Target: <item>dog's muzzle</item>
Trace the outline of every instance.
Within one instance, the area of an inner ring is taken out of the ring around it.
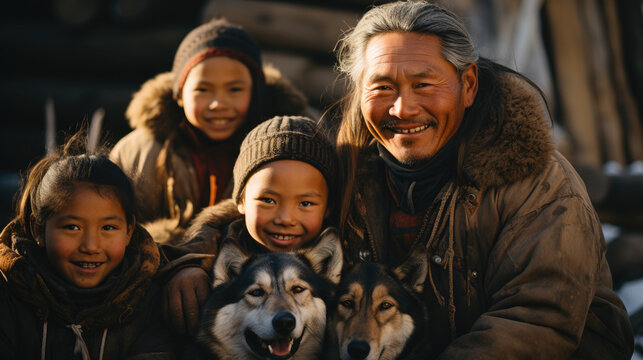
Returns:
[[[301,336],[296,339],[290,336],[293,330],[296,326],[296,319],[292,313],[288,312],[281,312],[272,317],[272,324],[276,337],[269,339],[262,339],[254,332],[249,328],[246,329],[244,334],[247,343],[252,350],[259,355],[268,359],[275,360],[282,360],[291,358],[297,350],[300,344],[306,329],[304,328]]]

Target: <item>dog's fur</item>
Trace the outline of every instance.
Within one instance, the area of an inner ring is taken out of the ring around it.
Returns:
[[[336,300],[331,322],[332,330],[336,332],[338,355],[341,360],[364,360],[425,359],[430,350],[427,332],[427,310],[421,296],[428,269],[428,262],[425,253],[418,253],[396,268],[388,268],[380,264],[370,263],[358,264],[343,275],[336,291]]]
[[[315,247],[295,253],[271,253],[256,255],[247,255],[232,242],[224,243],[215,262],[213,291],[204,307],[196,337],[198,345],[189,358],[214,358],[223,360],[264,359],[315,359],[321,352],[325,337],[327,315],[326,304],[332,299],[334,286],[339,282],[343,262],[340,242],[334,229],[328,229],[322,233]]]

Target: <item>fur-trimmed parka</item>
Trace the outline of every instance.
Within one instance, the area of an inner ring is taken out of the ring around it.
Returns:
[[[126,113],[130,125],[134,130],[118,142],[110,153],[110,159],[117,164],[132,178],[138,203],[141,207],[138,221],[142,222],[157,242],[168,243],[176,243],[191,220],[200,211],[199,202],[200,196],[197,175],[188,145],[181,138],[176,136],[180,122],[186,117],[172,96],[172,72],[160,74],[143,84],[140,90],[135,93]],[[311,111],[303,94],[299,91],[272,66],[264,66],[267,92],[263,112],[264,119],[277,115],[310,115]],[[226,198],[231,197],[232,189],[231,180],[225,190]],[[173,139],[168,146],[167,139]]]
[[[157,278],[157,271],[164,261],[163,256],[147,232],[138,225],[134,231],[122,264],[97,288],[79,289],[67,283],[53,272],[48,263],[44,248],[38,246],[34,240],[18,236],[10,224],[3,232],[0,241],[0,326],[0,358],[5,359],[125,359],[135,358],[156,359],[175,359],[181,349],[175,338],[161,321],[161,293],[163,282]]]
[[[498,80],[500,96],[465,152],[458,172],[460,181],[453,179],[445,185],[424,214],[416,245],[428,252],[430,276],[425,289],[430,331],[428,339],[436,353],[425,358],[457,359],[630,359],[633,349],[633,335],[624,306],[613,290],[600,223],[582,181],[568,161],[553,149],[548,127],[551,121],[540,93],[525,80],[515,74],[503,73]],[[387,236],[389,220],[385,166],[374,144],[360,156],[356,192],[350,222],[342,237],[349,262],[372,261],[396,264],[404,260],[393,257]]]

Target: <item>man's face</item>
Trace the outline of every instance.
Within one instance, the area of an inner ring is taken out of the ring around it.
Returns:
[[[465,109],[473,104],[477,90],[477,66],[472,64],[461,76],[457,73],[456,68],[441,56],[441,45],[439,37],[415,33],[391,32],[374,36],[369,41],[366,48],[364,63],[364,70],[361,82],[361,110],[367,126],[372,135],[400,162],[410,165],[417,161],[431,158],[450,140],[457,131],[462,121]]]

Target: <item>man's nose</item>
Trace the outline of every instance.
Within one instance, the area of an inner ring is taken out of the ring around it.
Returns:
[[[400,119],[406,119],[414,116],[419,114],[420,107],[417,100],[417,95],[412,93],[412,91],[404,89],[400,91],[398,95],[393,104],[389,110],[389,115],[396,117]]]

